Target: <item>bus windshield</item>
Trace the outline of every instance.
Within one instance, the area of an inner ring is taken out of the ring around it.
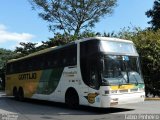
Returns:
[[[104,64],[102,84],[104,85],[106,84],[113,85],[130,84],[134,84],[143,83],[143,80],[141,76],[141,72],[139,66],[139,61],[137,56],[130,56],[114,55],[105,55],[104,58]]]

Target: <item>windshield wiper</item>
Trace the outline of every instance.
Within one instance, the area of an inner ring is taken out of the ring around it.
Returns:
[[[133,76],[136,81],[136,83],[134,84],[138,85],[138,81],[136,77],[135,76],[134,74]]]
[[[121,71],[120,73],[124,81],[127,83],[127,80],[122,73]]]
[[[116,77],[114,77],[118,79],[119,86],[123,85],[122,84],[120,80],[120,76]]]
[[[136,81],[136,85],[141,84],[145,84],[142,82],[138,82],[137,78],[136,78],[134,74],[133,76]]]
[[[127,77],[127,83],[129,83],[129,73],[128,75],[129,72],[127,66],[125,62],[122,63],[124,64]]]

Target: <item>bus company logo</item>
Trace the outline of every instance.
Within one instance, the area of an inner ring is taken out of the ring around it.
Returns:
[[[36,79],[37,78],[37,74],[35,72],[33,73],[29,73],[19,74],[18,79],[21,80],[29,80]]]
[[[87,97],[86,95],[85,98],[87,98],[88,102],[92,104],[95,103],[95,98],[100,94],[96,93],[89,93]]]

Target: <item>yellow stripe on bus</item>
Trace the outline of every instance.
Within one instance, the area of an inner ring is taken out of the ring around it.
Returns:
[[[12,95],[12,91],[14,87],[17,87],[18,90],[20,86],[21,87],[23,88],[25,97],[29,97],[28,98],[32,97],[32,96],[36,91],[39,84],[39,81],[41,77],[42,73],[42,71],[35,71],[33,72],[28,72],[15,74],[9,75],[6,76],[7,83],[6,85],[6,89],[7,95]]]
[[[135,85],[117,85],[115,86],[111,86],[111,90],[120,90],[131,89],[135,87]]]

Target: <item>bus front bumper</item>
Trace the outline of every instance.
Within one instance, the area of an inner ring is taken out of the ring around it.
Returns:
[[[123,94],[110,94],[112,95],[104,96],[102,95],[101,103],[101,107],[105,107],[103,108],[110,107],[115,107],[117,106],[118,108],[118,105],[126,104],[135,103],[143,102],[145,99],[145,94],[144,92],[141,92],[137,93],[133,93],[129,94],[131,93]]]

